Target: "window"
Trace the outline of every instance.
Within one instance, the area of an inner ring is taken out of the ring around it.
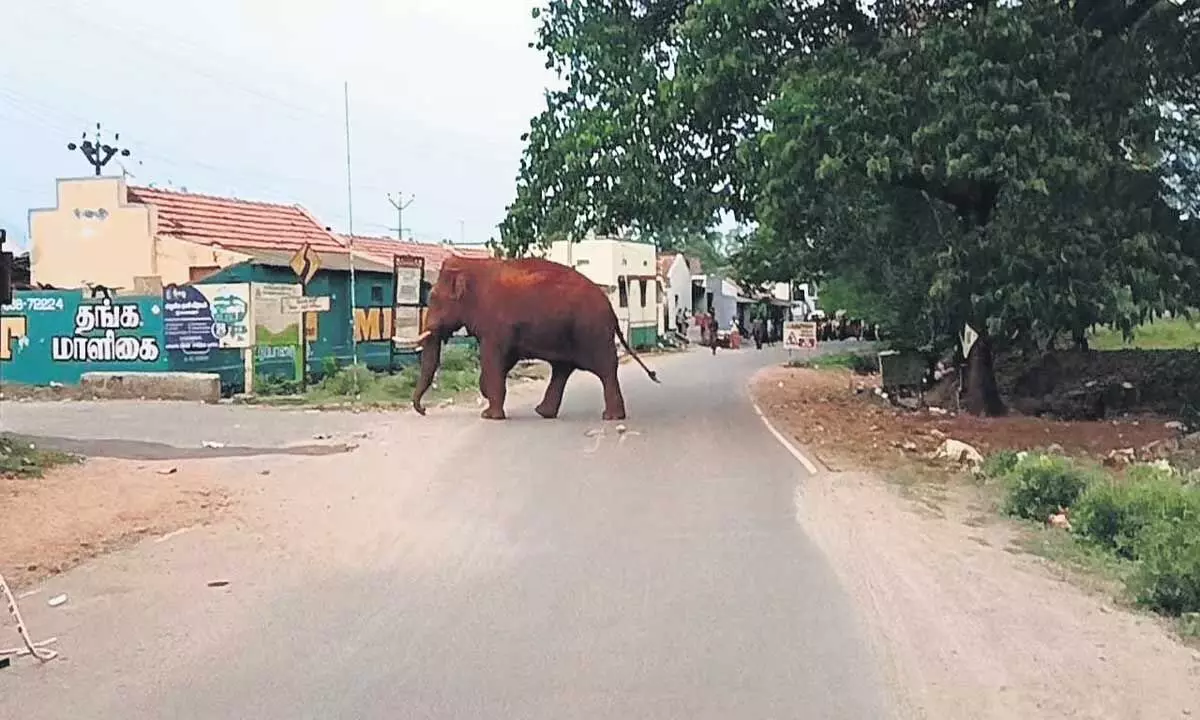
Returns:
[[[648,284],[646,279],[639,279],[640,305],[643,308],[647,307],[647,295],[648,291],[647,286]]]
[[[618,285],[619,307],[624,308],[628,308],[628,294],[627,279],[624,277],[618,277]]]
[[[373,306],[384,305],[384,288],[380,285],[372,285],[370,289],[370,301]]]
[[[199,282],[219,272],[221,267],[215,266],[189,266],[189,282]]]

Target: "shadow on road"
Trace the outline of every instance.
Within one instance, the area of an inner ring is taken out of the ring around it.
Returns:
[[[349,452],[356,446],[344,444],[325,445],[312,444],[287,447],[261,448],[241,446],[207,447],[178,447],[163,443],[117,439],[79,439],[22,435],[13,435],[14,439],[34,444],[40,448],[89,457],[102,457],[148,461],[262,456],[267,455],[323,456]]]

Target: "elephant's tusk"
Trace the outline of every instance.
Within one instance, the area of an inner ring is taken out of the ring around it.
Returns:
[[[417,344],[423,343],[426,339],[432,335],[432,332],[427,330],[421,333],[416,339]]]

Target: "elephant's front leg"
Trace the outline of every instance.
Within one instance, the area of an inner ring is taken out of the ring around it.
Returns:
[[[486,379],[487,375],[483,369],[482,360],[482,353],[481,356],[481,367],[478,385],[481,396],[486,400],[489,400]],[[515,360],[510,359],[510,360],[505,366],[504,373],[505,377],[515,366]]]
[[[491,343],[481,344],[480,348],[481,382],[481,387],[484,397],[488,400],[488,405],[481,413],[481,417],[487,419],[502,420],[506,418],[504,407],[506,396],[506,377],[512,366],[509,362],[507,349]]]
[[[575,368],[574,364],[557,362],[552,364],[552,373],[550,381],[542,401],[535,409],[538,414],[544,418],[551,419],[557,417],[563,398],[566,383]]]

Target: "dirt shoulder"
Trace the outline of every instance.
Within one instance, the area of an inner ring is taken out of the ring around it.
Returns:
[[[0,571],[14,588],[27,588],[41,580],[73,568],[87,559],[131,545],[142,539],[213,521],[229,503],[229,496],[208,476],[202,461],[143,462],[98,458],[49,470],[40,478],[0,478],[0,516],[3,520],[4,550],[0,555]]]
[[[1200,716],[1200,653],[1180,644],[1161,620],[1117,606],[1103,590],[1074,584],[1061,566],[1020,551],[1021,529],[994,514],[993,499],[978,487],[956,482],[918,459],[947,436],[973,444],[984,452],[999,447],[1038,447],[1058,443],[1068,452],[1091,453],[1152,442],[1167,432],[1160,422],[1090,423],[1083,427],[1030,418],[1009,418],[986,428],[973,418],[897,413],[854,393],[860,380],[848,373],[772,368],[757,375],[751,388],[758,403],[777,428],[833,469],[807,481],[798,494],[799,517],[805,529],[823,549],[853,599],[893,688],[903,718],[1158,718]],[[924,473],[920,484],[911,482],[917,472]]]

